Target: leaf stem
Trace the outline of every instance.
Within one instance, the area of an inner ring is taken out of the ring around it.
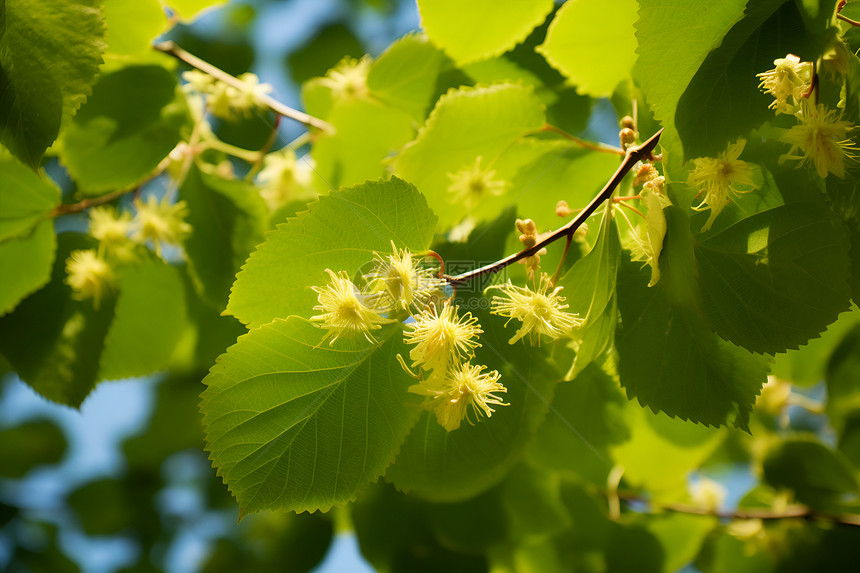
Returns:
[[[572,220],[557,230],[551,233],[533,246],[491,264],[454,276],[447,276],[443,277],[453,286],[461,285],[481,276],[498,272],[506,267],[527,257],[532,256],[543,248],[561,238],[572,235],[594,212],[600,204],[609,199],[624,177],[638,161],[655,159],[653,152],[662,133],[662,129],[640,145],[628,148],[622,163],[604,187],[585,208],[580,211]]]
[[[159,42],[152,47],[157,50],[174,57],[199,70],[239,90],[244,90],[244,85],[242,81],[205,61],[184,50],[171,41]],[[329,132],[335,132],[334,127],[329,123],[305,113],[289,107],[267,95],[262,94],[257,97],[261,103],[277,114],[297,121],[305,125]]]
[[[857,21],[849,18],[841,14],[837,14],[836,17],[841,20],[855,27],[860,27],[860,22]]]
[[[577,137],[554,125],[546,124],[538,131],[555,133],[584,148],[600,152],[624,156],[625,152],[621,148],[601,143],[595,143],[587,141]]]

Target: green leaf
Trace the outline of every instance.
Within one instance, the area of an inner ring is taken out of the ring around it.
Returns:
[[[98,381],[98,367],[105,337],[112,319],[114,302],[112,297],[102,300],[98,309],[94,309],[92,300],[76,301],[71,298],[71,290],[64,282],[66,260],[72,250],[94,248],[94,242],[91,238],[75,233],[58,234],[58,247],[50,284],[23,301],[12,313],[0,318],[0,351],[8,360],[20,377],[45,398],[78,408]]]
[[[201,404],[208,448],[214,465],[240,504],[242,515],[265,509],[284,509],[298,512],[324,510],[345,504],[386,470],[415,420],[417,398],[406,391],[410,381],[394,357],[405,352],[399,328],[393,325],[377,336],[381,344],[371,345],[362,339],[354,343],[343,341],[335,348],[322,344],[324,331],[295,316],[285,320],[276,320],[245,335],[220,358],[207,377]]]
[[[637,9],[636,0],[624,0],[608,3],[602,0],[577,0],[564,4],[558,11],[549,27],[545,42],[536,48],[552,66],[560,71],[576,85],[579,92],[596,97],[608,97],[621,81],[629,77],[636,58],[636,38],[634,31]]]
[[[850,331],[860,323],[860,313],[855,306],[851,311],[844,313],[822,333],[820,337],[812,339],[798,349],[777,354],[770,373],[780,379],[790,381],[793,385],[811,387],[825,379],[825,370],[829,359],[843,339]],[[834,416],[830,412],[831,424],[835,422]]]
[[[220,310],[225,308],[231,287],[239,270],[255,246],[263,242],[267,209],[263,200],[253,185],[243,181],[223,179],[203,171],[196,164],[191,166],[179,192],[179,198],[187,202],[189,211],[187,222],[193,227],[193,233],[184,243],[191,273],[198,289],[208,302]]]
[[[527,453],[530,461],[543,468],[576,478],[583,478],[602,487],[613,464],[608,448],[626,441],[630,438],[628,425],[624,418],[627,400],[616,381],[592,363],[572,381],[560,383],[556,389],[551,411],[530,446]]]
[[[0,276],[5,277],[0,284],[0,316],[10,312],[25,297],[34,292],[47,283],[51,276],[51,271],[56,249],[56,238],[53,221],[47,220],[39,224],[29,235],[13,238],[0,243]]]
[[[377,102],[363,99],[348,99],[335,104],[325,119],[335,127],[335,133],[322,133],[313,148],[312,155],[316,163],[315,174],[321,191],[359,184],[367,180],[374,180],[387,175],[383,161],[411,139],[414,135],[413,120],[406,112]]]
[[[629,426],[630,439],[610,448],[612,459],[623,468],[625,481],[633,486],[647,489],[653,497],[677,500],[678,492],[686,490],[689,473],[703,464],[713,453],[727,434],[727,430],[716,430],[678,419],[672,419],[661,413],[654,413],[628,401],[623,413],[625,421]],[[661,460],[658,465],[653,462],[657,459]]]
[[[726,34],[743,16],[747,0],[725,0],[718,2],[707,0],[640,0],[639,19],[635,25],[639,56],[635,65],[634,74],[655,117],[666,130],[661,140],[664,148],[676,137],[675,112],[677,104],[688,85],[710,52],[719,46]]]
[[[422,34],[410,34],[401,38],[388,47],[371,66],[367,78],[367,87],[373,95],[388,105],[405,111],[416,121],[422,122],[426,116],[428,106],[435,90],[436,82],[444,56]]]
[[[428,504],[416,500],[411,496],[403,495],[387,484],[375,484],[351,506],[350,516],[354,524],[362,555],[379,571],[425,572],[429,573],[441,571],[462,572],[487,572],[486,558],[482,555],[464,555],[440,544],[430,526],[428,515]],[[485,532],[477,532],[483,539]]]
[[[675,120],[686,158],[715,156],[730,143],[773,117],[773,111],[768,108],[773,98],[759,89],[756,74],[773,68],[773,61],[791,52],[805,61],[816,61],[824,49],[823,29],[814,37],[807,32],[800,10],[795,2],[783,0],[765,0],[758,2],[751,2],[742,20],[725,35],[721,45],[709,54],[678,100]],[[683,28],[689,30],[689,21]]]
[[[812,436],[806,437],[798,436],[783,441],[769,451],[763,463],[764,479],[775,488],[787,488],[794,491],[799,501],[813,506],[836,501],[842,495],[858,492],[858,483],[852,469],[842,455],[828,448],[819,442]]]
[[[666,513],[666,514],[649,516],[641,521],[647,530],[659,540],[664,552],[663,571],[669,573],[680,571],[698,555],[708,534],[715,529],[719,524],[716,518],[697,515],[690,515],[678,513]]]
[[[507,342],[511,335],[504,330],[504,320],[481,310],[472,310],[484,330],[481,340],[482,347],[477,349],[474,363],[485,364],[489,370],[497,370],[501,375],[500,381],[507,389],[504,399],[511,405],[497,407],[491,418],[482,420],[472,425],[464,424],[457,430],[448,432],[439,424],[433,412],[424,412],[404,443],[395,463],[384,476],[400,490],[433,501],[450,502],[464,500],[498,483],[520,457],[524,447],[545,417],[551,394],[560,376],[540,349],[522,346],[512,349]]]
[[[514,467],[500,486],[499,492],[507,520],[507,536],[512,541],[532,537],[553,535],[560,533],[570,525],[570,519],[561,501],[560,492],[560,482],[557,477],[523,464]]]
[[[180,131],[190,120],[184,97],[179,93],[175,79],[171,73],[159,66],[133,66],[102,76],[93,89],[93,94],[60,138],[60,157],[84,193],[94,195],[135,184],[147,178],[180,140]]]
[[[481,157],[481,168],[487,170],[514,143],[524,135],[543,126],[545,119],[543,106],[531,90],[520,85],[503,84],[492,86],[451,90],[441,97],[415,140],[407,145],[394,160],[395,173],[414,184],[427,197],[432,205],[439,205],[441,226],[447,228],[458,222],[465,214],[462,205],[455,205],[448,191],[451,181],[449,174],[474,167],[477,158]]]
[[[592,249],[576,262],[558,283],[564,287],[563,293],[569,306],[568,311],[579,315],[584,321],[580,329],[575,333],[579,338],[578,350],[572,366],[565,377],[570,380],[583,371],[586,366],[606,352],[613,342],[618,317],[615,293],[617,271],[620,259],[621,249],[617,229],[613,222],[611,201],[606,206],[600,226],[599,234]]]
[[[22,478],[34,467],[45,464],[55,464],[61,460],[67,447],[66,440],[61,430],[54,422],[47,420],[40,420],[25,423],[21,425],[0,430],[0,459],[4,460],[0,468],[0,477],[16,479]]]
[[[152,43],[168,26],[167,17],[158,0],[137,0],[133,2],[128,2],[124,0],[103,0],[103,8],[107,26],[106,39],[107,47],[106,56],[115,56],[121,58],[132,56],[142,56],[152,51]]]
[[[631,398],[636,397],[641,404],[674,417],[714,426],[731,423],[746,430],[750,412],[768,371],[765,361],[744,350],[722,340],[710,330],[694,311],[674,305],[659,286],[647,287],[649,272],[631,264],[623,264],[619,272],[618,297],[622,323],[616,334],[616,344],[620,357],[619,370],[622,384]]]
[[[179,339],[186,320],[186,309],[183,285],[177,269],[158,260],[153,260],[122,269],[118,283],[119,296],[114,310],[115,316],[104,342],[104,350],[101,356],[100,378],[111,380],[147,375],[164,367],[171,356]]]
[[[292,315],[311,317],[316,301],[316,294],[308,287],[327,283],[326,269],[354,273],[372,260],[374,252],[390,252],[392,239],[398,248],[406,248],[415,253],[426,252],[432,240],[436,219],[423,198],[413,186],[397,178],[382,181],[370,182],[332,193],[309,205],[309,209],[268,234],[266,242],[258,246],[238,275],[226,311],[253,328],[277,318]]]
[[[497,56],[509,50],[524,40],[535,27],[542,23],[553,7],[552,0],[533,0],[529,2],[520,2],[516,0],[475,0],[465,4],[456,0],[419,0],[418,4],[423,28],[431,40],[439,46],[460,65]]]
[[[37,168],[45,151],[55,140],[61,128],[66,125],[89,94],[102,61],[104,26],[99,0],[4,0],[0,5],[2,16],[0,31],[0,142],[10,149],[21,161],[33,168]]]
[[[6,156],[0,152],[0,242],[14,237],[28,234],[36,224],[48,216],[60,202],[60,190],[49,180],[42,178],[14,159]]]
[[[817,336],[843,311],[848,309],[850,296],[848,246],[845,231],[826,206],[818,203],[797,203],[771,209],[748,218],[696,246],[705,321],[722,337],[755,352],[772,354],[794,348]]]
[[[827,385],[827,406],[826,410],[830,423],[840,437],[845,435],[846,426],[852,426],[852,418],[860,420],[860,358],[860,326],[854,326],[841,340],[830,356],[827,365],[826,381]]]

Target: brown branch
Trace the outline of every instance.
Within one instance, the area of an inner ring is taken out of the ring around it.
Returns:
[[[153,45],[154,49],[172,56],[226,84],[240,90],[245,90],[244,82],[184,50],[171,41],[166,41]],[[277,114],[297,121],[305,125],[329,132],[335,132],[334,127],[327,122],[287,106],[267,95],[261,94],[257,97],[259,102]]]
[[[797,518],[818,521],[823,521],[848,525],[860,526],[860,515],[852,514],[836,514],[817,511],[805,505],[792,505],[781,511],[776,511],[764,508],[753,508],[722,511],[684,504],[676,503],[661,503],[645,499],[636,493],[624,492],[618,492],[618,497],[627,502],[637,502],[646,504],[656,509],[678,513],[715,517],[728,520],[749,519],[774,520]]]
[[[126,194],[137,190],[144,184],[150,181],[167,169],[172,161],[172,159],[169,155],[161,161],[153,172],[144,180],[133,185],[94,198],[86,199],[76,203],[70,204],[61,204],[54,208],[48,215],[48,217],[54,218],[59,216],[73,214],[81,212],[91,207],[97,206],[108,203]]]
[[[609,199],[612,194],[624,177],[638,161],[655,159],[653,153],[662,132],[662,129],[638,147],[629,148],[621,164],[611,178],[604,187],[585,208],[580,211],[575,218],[531,247],[488,265],[454,276],[447,276],[443,277],[453,286],[461,285],[481,276],[498,272],[511,264],[534,255],[543,248],[563,237],[570,236],[591,216],[601,203]]]
[[[576,144],[584,148],[600,152],[624,156],[625,152],[620,148],[600,143],[595,143],[584,140],[573,135],[554,125],[546,124],[538,131],[555,133]]]

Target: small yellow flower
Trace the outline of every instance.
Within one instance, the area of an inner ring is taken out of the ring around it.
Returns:
[[[313,159],[308,156],[298,159],[294,150],[284,146],[282,150],[267,154],[264,159],[263,168],[258,175],[257,179],[260,186],[260,194],[266,202],[272,211],[286,204],[291,200],[304,198],[304,195],[309,195],[309,189],[312,181],[314,165]]]
[[[424,369],[437,369],[444,372],[448,364],[461,360],[464,355],[470,356],[474,348],[480,345],[475,339],[483,332],[476,318],[469,313],[461,317],[457,317],[457,308],[446,302],[441,313],[437,313],[435,304],[415,316],[415,321],[405,326],[412,330],[405,333],[404,337],[405,343],[417,345],[410,352],[410,357],[413,361],[413,366],[423,365]]]
[[[473,166],[462,169],[454,173],[448,173],[448,177],[451,181],[448,190],[452,203],[463,204],[467,209],[473,207],[486,197],[502,195],[508,185],[505,180],[497,179],[495,170],[481,168],[481,156],[477,156]]]
[[[372,271],[364,277],[368,282],[372,297],[377,308],[384,309],[408,309],[413,305],[425,305],[432,294],[436,292],[446,284],[445,280],[435,277],[433,268],[421,267],[421,260],[413,260],[413,255],[406,249],[398,250],[392,240],[391,245],[394,254],[386,258],[376,253]]]
[[[359,60],[349,57],[343,59],[319,81],[332,90],[332,95],[335,100],[364,98],[368,95],[367,78],[372,61],[369,56],[365,56]]]
[[[746,162],[738,159],[746,144],[746,139],[740,139],[736,142],[728,145],[727,149],[716,158],[707,157],[694,159],[694,168],[688,177],[687,184],[705,195],[700,204],[692,209],[699,211],[710,209],[711,213],[702,230],[706,231],[710,229],[717,216],[730,203],[730,192],[736,194],[747,193],[759,187],[752,180],[753,171],[752,166]]]
[[[240,88],[229,85],[202,72],[193,70],[183,73],[182,77],[188,82],[183,88],[187,93],[196,93],[207,96],[208,109],[214,116],[230,120],[242,117],[248,117],[255,108],[263,107],[262,98],[272,92],[272,86],[265,83],[260,83],[258,76],[252,73],[246,73],[237,77],[241,82]]]
[[[490,405],[506,406],[502,399],[494,394],[507,392],[506,388],[498,382],[500,375],[497,371],[483,372],[487,367],[482,365],[461,364],[444,376],[435,374],[428,379],[410,387],[408,391],[430,398],[424,403],[425,408],[434,410],[438,422],[449,432],[459,428],[462,420],[466,418],[473,424],[468,414],[473,413],[477,422],[483,415],[489,418],[495,410]]]
[[[515,318],[523,324],[508,343],[513,344],[527,335],[532,345],[540,344],[541,335],[546,335],[553,339],[566,335],[575,328],[581,326],[583,322],[577,315],[563,311],[569,306],[563,303],[565,299],[557,294],[564,288],[560,286],[548,292],[551,286],[549,276],[543,272],[536,292],[526,287],[515,286],[509,280],[506,284],[492,286],[487,289],[499,289],[503,296],[493,296],[491,313],[510,318],[505,325]]]
[[[146,203],[137,198],[134,202],[137,213],[133,221],[134,232],[131,236],[133,240],[139,243],[152,242],[157,254],[161,256],[161,242],[173,245],[180,245],[193,229],[184,220],[188,212],[186,201],[181,201],[171,204],[167,196],[163,197],[160,203],[154,195],[148,195]]]
[[[774,109],[776,114],[795,114],[805,93],[809,90],[812,80],[812,62],[801,62],[800,58],[789,53],[786,57],[774,60],[775,68],[756,75],[762,80],[758,88],[765,88],[765,93],[770,93],[775,99],[768,107]]]
[[[840,119],[841,115],[836,110],[830,110],[822,104],[816,106],[804,99],[801,104],[801,111],[797,116],[800,122],[783,134],[780,140],[792,146],[788,153],[780,157],[780,161],[791,160],[799,160],[801,165],[812,163],[820,177],[826,178],[829,172],[841,178],[845,176],[844,158],[856,159],[859,149],[853,141],[847,138],[847,133],[854,128],[848,121]]]
[[[381,324],[391,323],[395,321],[381,316],[361,301],[363,297],[357,288],[348,277],[345,271],[336,274],[329,269],[325,269],[331,278],[331,282],[326,287],[311,287],[318,295],[319,305],[312,307],[316,310],[324,311],[319,315],[311,317],[311,321],[322,321],[322,327],[329,330],[324,340],[332,336],[329,345],[333,344],[341,335],[352,336],[362,333],[369,342],[376,343],[368,331],[381,329]]]
[[[122,260],[127,260],[133,257],[133,253],[129,236],[132,226],[132,215],[127,212],[118,213],[112,206],[98,206],[89,210],[89,234],[99,241],[102,246]]]
[[[114,272],[107,262],[97,256],[95,249],[72,251],[66,261],[66,268],[67,276],[65,281],[73,290],[73,299],[78,300],[84,300],[92,298],[94,308],[98,309],[103,296],[114,288],[116,280]]]

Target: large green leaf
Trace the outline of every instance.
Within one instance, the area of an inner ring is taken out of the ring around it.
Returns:
[[[414,184],[426,196],[432,205],[439,206],[441,226],[448,227],[459,221],[466,213],[462,204],[456,204],[448,189],[452,182],[449,175],[474,167],[479,156],[482,169],[492,169],[499,156],[524,135],[543,126],[545,119],[543,105],[530,89],[519,85],[501,84],[493,86],[452,90],[440,98],[415,140],[407,145],[394,162],[395,173]]]
[[[278,226],[252,254],[238,275],[226,310],[251,328],[291,315],[311,317],[317,294],[308,287],[325,284],[328,280],[324,269],[353,273],[373,259],[373,252],[390,252],[392,239],[399,248],[406,248],[415,253],[426,252],[432,240],[436,219],[423,198],[413,186],[397,178],[382,181],[369,182],[322,197],[306,211]]]
[[[542,23],[553,7],[552,0],[532,0],[528,2],[513,0],[475,0],[465,3],[454,0],[419,0],[418,4],[423,28],[432,41],[443,49],[460,65],[500,55],[524,40],[535,27]]]
[[[0,149],[0,242],[21,235],[28,234],[37,223],[47,217],[60,202],[60,191],[52,182],[37,175],[13,158],[6,156]]]
[[[636,0],[624,0],[609,2],[602,0],[576,0],[565,3],[557,13],[549,27],[545,42],[536,49],[546,57],[548,62],[560,71],[576,85],[579,92],[596,97],[608,97],[621,81],[629,77],[636,59],[636,38],[634,27],[637,11]]]
[[[750,2],[743,19],[724,36],[722,44],[708,55],[678,100],[675,122],[682,141],[686,158],[714,156],[725,149],[726,145],[757,127],[772,117],[773,111],[768,107],[773,98],[759,89],[756,74],[773,68],[773,61],[791,52],[806,61],[816,61],[824,50],[823,28],[815,37],[808,33],[799,7],[796,2],[783,0],[764,0],[757,2]],[[688,22],[684,29],[690,30]]]
[[[723,38],[735,23],[742,18],[748,0],[723,0],[716,2],[709,0],[640,0],[639,19],[635,25],[639,57],[633,71],[656,118],[666,130],[661,140],[663,147],[676,136],[675,119],[675,110],[681,96],[709,53],[721,43]]]
[[[186,317],[184,286],[177,269],[158,260],[152,260],[122,270],[118,283],[119,296],[115,308],[115,317],[105,340],[101,361],[100,378],[111,380],[146,375],[164,367],[171,356],[182,333]]]
[[[395,463],[386,474],[386,479],[403,491],[416,494],[429,500],[450,502],[466,499],[500,481],[521,455],[523,449],[545,417],[553,390],[560,376],[539,348],[519,346],[512,351],[508,342],[510,335],[504,328],[504,320],[480,310],[473,310],[484,330],[474,361],[500,373],[500,381],[507,389],[504,399],[511,405],[497,407],[492,417],[471,425],[465,424],[450,433],[438,423],[432,411],[424,413],[403,445]]]
[[[75,407],[80,405],[98,381],[98,367],[105,337],[113,316],[114,298],[110,297],[102,300],[98,309],[94,308],[92,300],[79,301],[72,299],[71,289],[64,284],[66,260],[72,250],[94,248],[94,242],[91,238],[74,233],[63,233],[58,236],[58,249],[50,283],[23,301],[12,313],[0,318],[0,351],[8,360],[20,377],[44,397],[57,402]]]
[[[603,486],[614,463],[608,449],[612,445],[619,444],[629,439],[629,429],[624,417],[627,401],[616,380],[610,377],[595,364],[590,364],[574,381],[560,383],[555,393],[550,412],[528,449],[529,460],[541,467]]]
[[[158,0],[137,0],[130,2],[123,0],[103,0],[103,8],[107,26],[106,39],[107,47],[106,56],[113,56],[118,58],[125,58],[144,55],[152,50],[152,43],[166,28],[168,24],[167,16]]]
[[[739,428],[746,429],[750,412],[766,376],[768,368],[764,360],[721,339],[713,333],[693,310],[674,305],[660,286],[648,288],[649,272],[629,262],[619,269],[618,297],[622,323],[616,334],[621,382],[629,396],[655,411],[662,411],[671,416],[715,426],[731,422]]]
[[[39,289],[50,279],[52,266],[56,249],[56,238],[53,221],[46,220],[36,226],[29,235],[21,236],[0,243],[0,276],[4,277],[0,285],[0,316],[10,312],[25,297]]]
[[[584,321],[576,336],[580,337],[576,356],[566,378],[571,379],[578,375],[592,361],[598,358],[611,346],[618,318],[615,291],[617,271],[620,259],[621,247],[616,226],[613,223],[613,207],[610,201],[606,206],[597,239],[591,250],[575,263],[559,282],[564,288],[563,294],[569,307],[568,311],[578,314]]]
[[[102,77],[93,89],[93,94],[60,138],[60,157],[84,193],[97,194],[134,184],[146,178],[168,154],[180,140],[180,131],[190,120],[185,100],[178,91],[175,78],[171,73],[158,66],[132,66]]]
[[[414,135],[413,120],[405,111],[371,100],[355,98],[337,102],[325,119],[334,126],[335,132],[321,134],[312,151],[312,155],[316,162],[314,173],[321,191],[359,184],[367,180],[374,180],[384,176],[386,171],[383,161],[411,139]]]
[[[647,489],[654,498],[676,500],[686,490],[690,472],[696,469],[710,457],[723,440],[728,431],[724,429],[717,430],[678,419],[672,419],[661,413],[654,413],[631,402],[627,402],[623,411],[623,417],[629,428],[629,439],[610,447],[613,461],[624,470],[623,476],[626,483],[635,487]]]
[[[406,353],[399,326],[391,326],[377,336],[381,344],[372,345],[363,339],[340,342],[333,348],[323,342],[324,331],[295,316],[285,320],[276,320],[245,335],[221,357],[206,379],[201,404],[208,448],[214,465],[239,503],[243,515],[265,509],[285,509],[299,512],[324,510],[347,503],[384,472],[393,459],[417,416],[417,397],[406,392],[411,380],[394,357]]]
[[[184,244],[191,272],[198,288],[208,302],[221,310],[225,308],[230,289],[240,268],[256,245],[263,242],[267,209],[260,195],[251,184],[241,181],[223,179],[203,171],[195,164],[189,169],[178,196],[187,202],[189,211],[187,221],[194,231]]]
[[[837,501],[839,497],[858,493],[858,481],[854,471],[841,454],[828,448],[812,436],[800,435],[779,443],[769,451],[763,463],[764,479],[775,488],[788,488],[794,491],[799,501],[813,505],[818,505]]]
[[[0,4],[0,141],[27,165],[36,169],[44,153],[86,98],[102,62],[104,27],[99,0],[2,0]]]
[[[414,120],[422,122],[426,116],[427,108],[435,89],[437,79],[444,55],[429,42],[425,36],[417,34],[411,34],[401,38],[394,43],[371,65],[367,78],[367,87],[373,95],[389,105],[407,112]]]
[[[845,231],[826,206],[816,203],[797,203],[771,209],[748,218],[696,246],[696,255],[700,276],[705,321],[721,336],[754,352],[773,354],[797,347],[816,337],[843,311],[848,309],[850,296],[848,246]]]

